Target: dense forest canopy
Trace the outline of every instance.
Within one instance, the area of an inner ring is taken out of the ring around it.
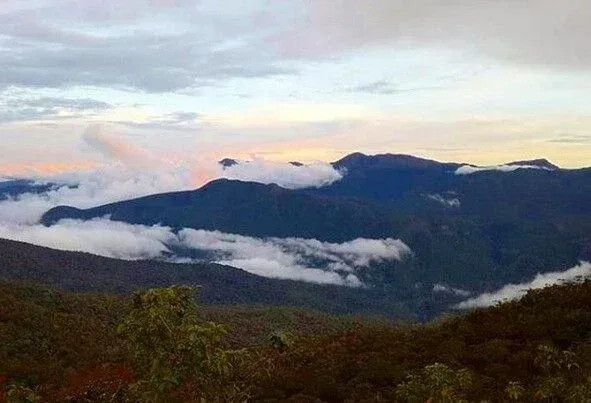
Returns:
[[[39,396],[48,400],[91,401],[134,401],[141,394],[165,401],[194,399],[206,393],[213,402],[220,396],[239,396],[250,401],[403,401],[481,401],[584,401],[591,398],[591,309],[591,282],[555,286],[530,292],[521,300],[423,325],[394,323],[382,320],[356,317],[337,317],[297,309],[236,307],[208,308],[195,305],[190,288],[174,287],[135,294],[134,298],[99,294],[73,294],[52,288],[4,281],[0,286],[0,376],[6,396]],[[157,372],[145,372],[145,359],[187,357],[195,351],[194,361],[166,370],[169,360],[159,361]],[[202,348],[212,349],[221,361],[213,367],[200,366]],[[153,356],[142,351],[159,348],[160,354]],[[158,322],[160,313],[166,321]]]

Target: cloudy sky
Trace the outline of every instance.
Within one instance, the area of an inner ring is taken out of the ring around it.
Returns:
[[[487,164],[544,156],[565,167],[591,166],[591,23],[591,3],[587,0],[307,0],[202,1],[198,0],[3,0],[0,11],[0,174],[57,173],[92,168],[118,160],[173,163],[204,160],[228,156],[269,160],[332,161],[352,151],[406,153],[438,159]]]

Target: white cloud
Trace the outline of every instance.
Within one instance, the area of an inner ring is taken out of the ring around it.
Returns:
[[[296,165],[289,163],[267,161],[259,159],[251,161],[238,161],[234,165],[223,168],[221,176],[230,179],[235,179],[245,181],[253,181],[267,184],[274,183],[286,188],[293,189],[307,187],[320,187],[329,185],[343,178],[343,173],[335,169],[328,163],[319,162],[303,165]]]
[[[442,284],[435,284],[433,287],[432,291],[435,293],[444,293],[451,294],[462,297],[467,297],[473,293],[470,291],[452,287]]]
[[[464,165],[457,169],[455,172],[456,175],[465,175],[472,174],[480,172],[489,171],[512,172],[521,169],[523,169],[552,170],[546,167],[533,165],[504,165],[488,166],[480,167],[468,165]]]
[[[41,194],[28,193],[0,202],[0,222],[23,223],[37,223],[44,212],[58,205],[68,205],[80,208],[87,208],[108,203],[157,193],[181,190],[193,187],[192,182],[191,171],[180,166],[161,167],[157,170],[140,170],[121,164],[112,164],[99,169],[58,175],[38,180],[55,181],[62,185],[57,188]]]
[[[44,193],[27,193],[0,202],[0,222],[21,223],[37,223],[44,212],[58,205],[67,205],[79,208],[87,208],[105,204],[154,194],[195,189],[204,184],[217,178],[224,178],[265,183],[275,183],[281,186],[292,189],[304,187],[320,187],[341,179],[343,174],[334,169],[330,164],[320,163],[298,166],[287,163],[258,160],[239,163],[231,167],[223,168],[216,160],[194,156],[186,159],[172,160],[157,157],[104,125],[90,125],[81,136],[83,146],[89,148],[104,157],[104,163],[99,168],[44,176],[37,174],[30,177],[41,182],[57,182],[58,186]]]
[[[271,238],[261,239],[212,231],[185,229],[179,232],[180,243],[191,248],[211,252],[218,255],[217,262],[241,268],[254,274],[270,277],[288,278],[321,283],[329,283],[356,286],[361,284],[354,272],[360,269],[368,267],[371,263],[389,260],[401,260],[407,255],[411,254],[411,250],[401,240],[387,239],[372,240],[361,238],[339,244],[319,241],[314,239],[290,238]],[[323,268],[319,270],[315,265]]]
[[[53,207],[60,205],[67,205],[79,208],[88,208],[100,205],[153,194],[195,189],[208,181],[222,177],[233,179],[266,183],[276,183],[281,186],[292,189],[312,186],[319,187],[340,179],[341,175],[329,165],[316,164],[298,167],[285,163],[256,162],[240,164],[230,171],[225,171],[214,162],[202,161],[181,161],[174,163],[154,163],[150,165],[131,165],[120,162],[109,164],[97,169],[35,178],[40,181],[56,182],[60,186],[43,193],[26,193],[7,200],[0,201],[0,222],[25,223],[31,224],[39,221],[42,214]]]
[[[39,245],[61,250],[89,252],[98,255],[130,260],[145,259],[161,259],[179,262],[192,261],[180,255],[174,255],[174,251],[183,248],[206,253],[205,260],[235,267],[260,276],[303,281],[324,284],[333,284],[354,287],[364,286],[355,273],[368,267],[373,262],[401,260],[412,251],[400,240],[386,239],[375,240],[358,239],[340,244],[323,242],[312,239],[288,238],[274,238],[262,239],[213,231],[183,229],[177,235],[169,227],[136,225],[111,221],[107,217],[90,221],[62,220],[48,228],[40,225],[0,223],[0,237]]]
[[[458,309],[467,309],[492,306],[500,302],[519,299],[526,294],[529,289],[539,289],[548,286],[565,282],[579,281],[581,279],[591,277],[591,263],[587,262],[581,262],[580,264],[563,272],[553,272],[538,274],[530,283],[513,284],[509,284],[497,291],[490,293],[485,293],[478,296],[462,302],[455,306]]]
[[[438,194],[431,194],[426,197],[437,202],[448,208],[459,208],[461,204],[459,199],[457,198],[446,198]]]
[[[0,223],[0,238],[10,239],[62,250],[86,252],[104,256],[132,260],[161,258],[168,249],[167,245],[174,243],[176,236],[166,227],[133,225],[101,219],[83,222],[76,220],[63,220],[50,227],[39,225],[24,225]]]

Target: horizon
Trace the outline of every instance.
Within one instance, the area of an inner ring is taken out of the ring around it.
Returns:
[[[228,169],[222,162],[226,160],[234,161],[241,167],[250,163],[257,165],[257,169],[268,170],[268,177],[273,178],[274,170],[280,171],[287,168],[327,167],[337,163],[353,155],[359,154],[365,157],[396,156],[409,157],[427,161],[431,161],[442,164],[455,164],[466,167],[489,168],[496,168],[511,165],[527,165],[527,163],[547,163],[561,170],[574,170],[591,168],[591,166],[565,167],[543,156],[526,159],[505,160],[489,164],[481,164],[465,161],[441,160],[415,154],[397,153],[388,152],[372,154],[356,151],[341,156],[331,161],[322,161],[316,160],[310,161],[294,160],[284,161],[270,160],[258,157],[236,158],[232,156],[227,156],[220,159],[200,160],[201,165],[186,168],[195,176],[193,183],[197,189],[213,181],[223,179],[267,183],[257,178],[257,174],[249,173],[240,173],[238,177],[224,176],[224,171]],[[10,173],[0,171],[0,182],[15,180],[45,180],[70,181],[70,175],[78,176],[81,181],[85,174],[94,175],[102,169],[109,169],[113,172],[120,170],[124,172],[123,177],[130,171],[135,171],[139,174],[142,169],[148,167],[143,161],[139,163],[122,160],[116,163],[111,163],[107,165],[91,165],[80,167],[76,169],[60,169],[60,167],[44,172],[25,165],[22,170]],[[184,164],[168,167],[173,170],[180,170]],[[168,162],[160,160],[157,165]],[[269,183],[275,183],[272,179],[268,179]],[[157,175],[157,170],[150,172]],[[265,172],[258,172],[264,176]],[[281,181],[280,176],[276,178]]]

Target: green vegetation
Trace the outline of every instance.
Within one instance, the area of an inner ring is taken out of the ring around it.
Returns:
[[[376,402],[460,402],[498,401],[585,402],[591,398],[591,281],[580,284],[563,285],[530,292],[521,300],[423,325],[396,325],[383,321],[340,318],[295,309],[234,307],[204,308],[196,306],[193,287],[176,286],[137,293],[132,298],[71,294],[36,286],[0,282],[0,382],[4,399],[11,401],[155,401]]]
[[[243,363],[248,358],[246,350],[228,350],[221,348],[220,343],[227,331],[223,326],[210,322],[199,322],[193,288],[185,286],[173,286],[165,289],[154,289],[134,295],[132,309],[118,329],[130,346],[134,371],[139,380],[129,386],[133,395],[146,402],[166,402],[179,393],[179,389],[190,387],[194,391],[193,396],[206,401],[241,401],[246,399],[245,388],[233,380]],[[181,394],[178,401],[184,401]]]

